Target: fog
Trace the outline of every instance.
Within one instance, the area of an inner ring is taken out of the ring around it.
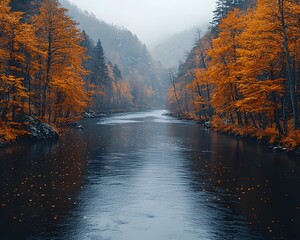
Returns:
[[[76,5],[83,10],[93,13],[101,20],[121,26],[123,26],[131,31],[139,37],[148,47],[152,47],[174,34],[190,28],[194,26],[199,26],[208,25],[212,18],[212,13],[215,7],[216,0],[134,0],[68,0],[72,3]]]

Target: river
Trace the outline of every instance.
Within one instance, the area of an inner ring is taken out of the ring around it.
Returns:
[[[23,143],[0,150],[0,239],[69,239],[80,240],[84,239],[99,240],[163,240],[258,239],[300,239],[300,164],[294,155],[275,151],[253,142],[246,142],[207,130],[191,121],[180,121],[164,115],[165,110],[152,110],[154,111],[120,114],[101,119],[86,119],[81,122],[83,129],[67,129],[57,142]]]

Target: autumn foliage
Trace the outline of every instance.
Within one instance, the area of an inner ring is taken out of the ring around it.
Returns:
[[[215,129],[240,135],[245,135],[280,143],[290,148],[297,148],[300,144],[299,131],[300,127],[299,118],[299,105],[300,93],[299,89],[300,77],[299,73],[300,67],[300,39],[299,35],[300,29],[300,6],[298,1],[290,0],[258,0],[254,8],[243,9],[233,8],[219,20],[216,27],[198,40],[185,63],[179,67],[178,73],[174,83],[170,88],[169,99],[169,108],[173,111],[185,116],[190,115],[197,119],[210,120]],[[179,104],[174,100],[173,85],[178,95]]]
[[[95,106],[100,106],[100,110],[104,110],[105,104],[130,104],[132,98],[130,86],[122,78],[117,66],[110,65],[106,63],[100,40],[98,45],[94,47],[87,41],[88,37],[85,33],[80,31],[77,26],[78,24],[67,15],[67,9],[63,8],[57,0],[49,0],[32,2],[35,10],[29,10],[30,14],[13,11],[10,6],[10,0],[1,0],[0,5],[0,144],[2,140],[11,141],[20,135],[26,134],[26,116],[33,116],[42,121],[57,127],[73,122],[79,119],[85,111]],[[101,50],[100,55],[96,56],[97,48]],[[89,49],[93,47],[93,53],[89,54]]]

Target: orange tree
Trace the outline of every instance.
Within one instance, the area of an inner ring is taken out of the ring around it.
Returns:
[[[77,23],[72,20],[67,15],[67,10],[61,7],[57,0],[45,0],[40,6],[38,15],[33,17],[33,24],[36,30],[36,34],[39,44],[39,49],[42,53],[38,59],[40,66],[39,73],[35,76],[36,94],[35,105],[39,116],[50,123],[61,123],[76,120],[85,109],[88,101],[87,95],[84,89],[83,75],[87,74],[81,63],[85,58],[85,50],[80,44],[82,40],[82,35],[80,31],[77,27]]]
[[[209,52],[210,60],[208,72],[210,80],[215,86],[211,101],[212,106],[214,107],[218,116],[224,121],[234,123],[237,121],[239,125],[243,125],[242,114],[236,106],[236,104],[242,97],[242,96],[238,89],[238,83],[240,80],[240,74],[238,71],[239,67],[237,49],[240,47],[239,38],[245,27],[245,23],[241,10],[235,9],[229,13],[226,18],[222,19],[219,28],[219,34],[217,38],[213,40],[213,47]]]

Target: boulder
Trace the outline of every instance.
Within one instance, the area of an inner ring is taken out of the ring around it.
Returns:
[[[25,122],[28,122],[26,131],[27,130],[29,133],[29,135],[35,139],[39,140],[42,139],[53,139],[58,138],[59,135],[58,134],[56,130],[48,124],[42,122],[38,119],[30,116],[28,116],[25,118]]]
[[[205,122],[204,123],[204,127],[208,129],[211,128],[211,125],[209,121]]]
[[[85,118],[94,118],[107,117],[107,115],[103,113],[97,113],[94,111],[90,110],[86,112],[83,114],[84,119]]]

